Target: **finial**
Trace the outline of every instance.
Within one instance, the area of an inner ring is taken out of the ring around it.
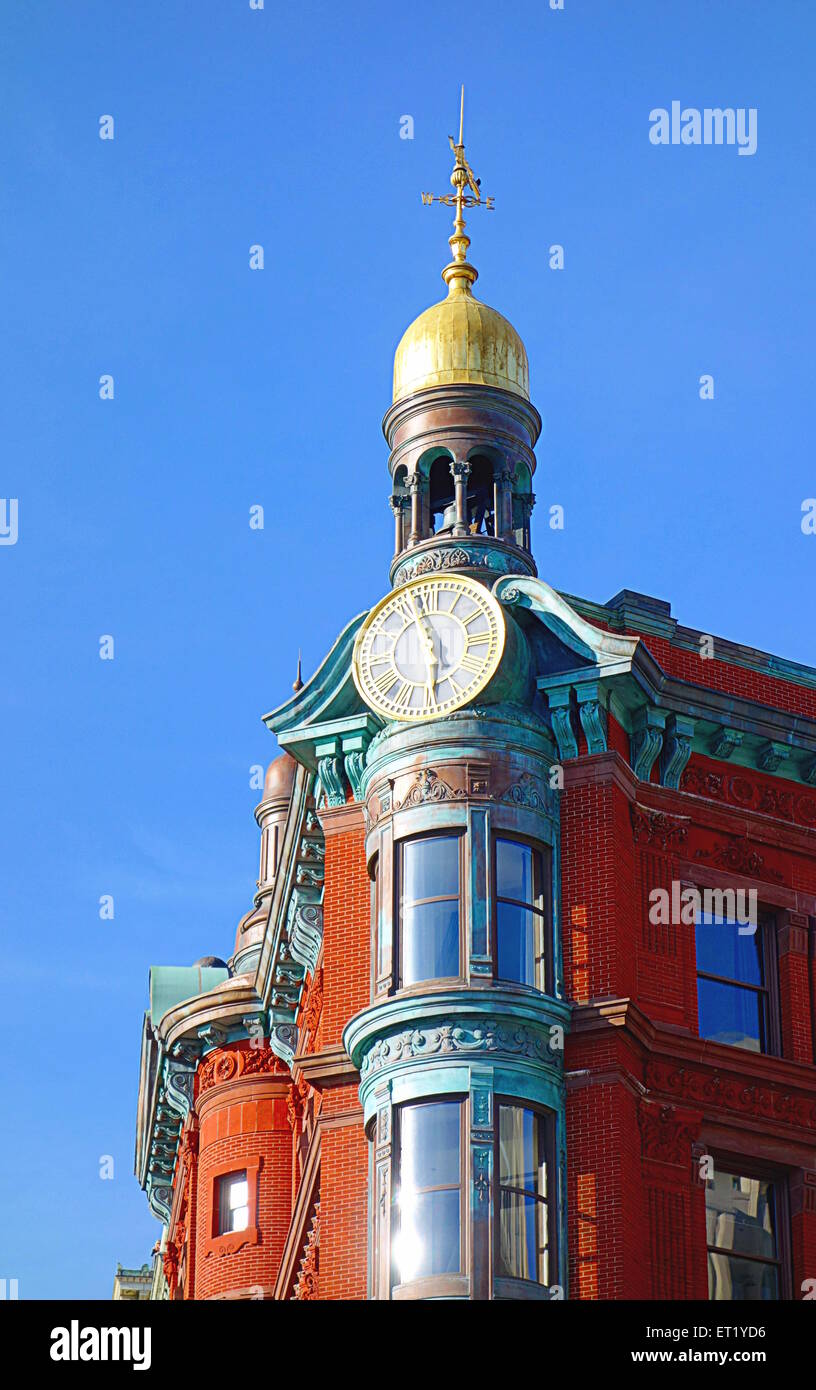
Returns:
[[[450,181],[455,190],[455,194],[443,195],[421,194],[423,204],[430,206],[434,201],[455,208],[454,231],[449,239],[453,260],[442,270],[442,275],[449,289],[449,295],[470,293],[470,288],[478,277],[478,271],[467,261],[467,252],[471,242],[465,231],[464,209],[482,205],[488,210],[493,210],[495,201],[493,197],[482,198],[480,184],[466,158],[463,133],[464,121],[464,85],[460,95],[460,114],[459,139],[457,144],[452,136],[448,137],[455,159]]]
[[[295,693],[299,692],[303,687],[302,674],[302,667],[301,652],[299,648],[296,677],[292,688]]]

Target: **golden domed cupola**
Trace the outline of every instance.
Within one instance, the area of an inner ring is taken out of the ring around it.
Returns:
[[[478,300],[472,290],[479,273],[469,260],[464,210],[472,207],[493,208],[493,197],[485,197],[464,153],[462,92],[459,142],[448,137],[454,154],[453,193],[437,197],[423,192],[423,204],[441,203],[455,209],[450,262],[442,271],[448,296],[421,313],[401,337],[394,359],[393,402],[382,423],[391,450],[392,508],[395,520],[395,552],[390,571],[395,585],[438,567],[477,572],[536,574],[530,548],[530,515],[534,501],[531,484],[536,462],[533,450],[541,429],[541,418],[530,402],[527,352],[519,333],[501,313]]]
[[[448,266],[443,274],[450,272],[448,296],[422,313],[405,332],[395,353],[393,401],[397,402],[422,390],[452,384],[473,383],[509,391],[529,400],[529,375],[527,355],[523,342],[511,323],[497,311],[482,303],[472,294],[471,286],[477,276],[475,269],[467,265],[467,275],[460,272],[466,267]]]

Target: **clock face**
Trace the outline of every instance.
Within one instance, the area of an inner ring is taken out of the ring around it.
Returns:
[[[355,641],[353,670],[356,687],[367,705],[388,719],[417,721],[445,715],[469,702],[484,688],[498,667],[504,645],[505,627],[501,606],[485,586],[462,575],[417,579],[382,600],[369,614]]]

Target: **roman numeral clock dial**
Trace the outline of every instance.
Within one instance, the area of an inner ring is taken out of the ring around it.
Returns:
[[[367,705],[388,720],[420,721],[445,715],[465,705],[481,692],[496,672],[504,648],[505,624],[501,606],[485,586],[462,575],[417,579],[388,595],[370,612],[356,639],[353,660],[353,676],[359,693]]]

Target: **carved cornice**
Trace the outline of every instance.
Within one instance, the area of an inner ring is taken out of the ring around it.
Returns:
[[[318,1052],[297,1055],[292,1064],[292,1075],[298,1082],[302,1079],[317,1090],[338,1085],[347,1085],[354,1082],[358,1077],[358,1071],[341,1046],[325,1048]]]

